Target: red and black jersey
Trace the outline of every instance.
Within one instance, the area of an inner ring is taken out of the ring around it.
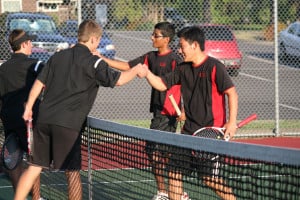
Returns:
[[[159,54],[159,52],[157,51],[153,51],[149,52],[146,54],[128,62],[130,67],[134,67],[136,65],[140,63],[143,63],[148,65],[150,71],[154,74],[161,77],[175,70],[180,62],[181,62],[181,59],[177,54],[170,50],[168,53],[163,54]],[[165,102],[167,92],[162,92],[152,88],[151,94],[150,111],[150,112],[163,111],[164,107],[168,106]],[[180,87],[176,87],[178,88],[177,97],[179,94],[179,100],[180,98]],[[172,115],[168,113],[167,113],[163,113],[161,114]],[[173,106],[171,109],[175,110],[174,109]]]
[[[224,91],[234,86],[223,64],[214,58],[208,56],[202,63],[197,66],[193,66],[192,63],[185,62],[179,65],[178,69],[162,78],[168,88],[175,84],[180,83],[186,117],[187,118],[182,132],[186,134],[191,134],[198,129],[207,126],[211,126],[222,127],[226,121],[225,98]]]

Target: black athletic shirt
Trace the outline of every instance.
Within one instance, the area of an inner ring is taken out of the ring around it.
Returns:
[[[4,63],[0,66],[0,97],[2,102],[1,115],[1,119],[5,128],[8,129],[12,129],[26,126],[22,117],[24,112],[24,104],[27,100],[29,92],[36,78],[38,73],[40,72],[44,65],[42,62],[35,59],[30,58],[26,55],[22,53],[14,53],[9,60]],[[36,109],[32,110],[35,111],[34,115],[36,115]]]
[[[156,75],[161,77],[168,73],[172,72],[172,66],[174,67],[174,71],[178,66],[178,65],[181,61],[181,59],[177,54],[172,51],[169,52],[165,54],[159,54],[158,51],[151,51],[146,54],[128,62],[130,66],[131,67],[132,67],[140,63],[145,63],[146,57],[147,57],[148,66],[150,71]],[[163,108],[166,96],[166,92],[161,92],[157,90],[152,87],[150,105],[150,112],[155,112],[156,110],[161,111]],[[175,66],[171,63],[175,61]]]
[[[77,44],[72,48],[55,53],[49,60],[46,66],[38,78],[41,82],[45,84],[45,89],[44,100],[41,102],[38,123],[54,124],[79,131],[86,117],[90,111],[96,97],[99,86],[110,87],[114,87],[121,74],[120,72],[112,69],[102,60],[97,56],[92,55],[89,49],[85,45]]]
[[[222,127],[226,121],[225,98],[224,91],[234,86],[223,64],[214,58],[208,56],[199,66],[193,66],[192,63],[187,63],[187,62],[180,64],[178,69],[173,73],[168,74],[162,78],[168,88],[175,84],[181,83],[181,90],[183,98],[186,120],[183,129],[183,134],[191,134],[198,129],[207,126],[211,126]]]

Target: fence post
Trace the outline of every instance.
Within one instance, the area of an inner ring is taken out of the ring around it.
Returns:
[[[275,86],[275,131],[274,129],[275,136],[279,136],[280,132],[279,121],[279,79],[278,75],[279,71],[278,66],[279,68],[278,59],[278,19],[278,15],[277,10],[278,12],[277,0],[274,0],[274,40],[274,50],[275,50],[274,54],[275,68],[274,70],[275,74],[274,78],[276,79],[274,80]]]
[[[87,128],[88,138],[88,142],[87,140],[88,144],[87,146],[88,148],[88,188],[89,200],[92,200],[93,192],[92,194],[92,189],[93,185],[92,184],[92,160],[91,151],[91,147],[90,143],[91,145],[90,132],[90,124],[89,117],[87,117]]]

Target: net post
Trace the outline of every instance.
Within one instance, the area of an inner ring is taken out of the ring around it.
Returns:
[[[88,155],[88,189],[89,199],[92,200],[93,193],[92,190],[92,164],[91,151],[91,147],[90,130],[90,125],[89,116],[87,119],[87,132],[88,136],[87,139]]]

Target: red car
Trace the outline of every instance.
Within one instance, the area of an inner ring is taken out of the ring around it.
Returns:
[[[239,51],[237,42],[235,37],[230,27],[229,27],[225,25],[217,25],[205,24],[203,25],[199,25],[199,26],[205,33],[205,50],[206,54],[212,57],[214,57],[221,61],[225,66],[228,72],[231,76],[237,76],[239,73],[242,62],[242,53]]]

